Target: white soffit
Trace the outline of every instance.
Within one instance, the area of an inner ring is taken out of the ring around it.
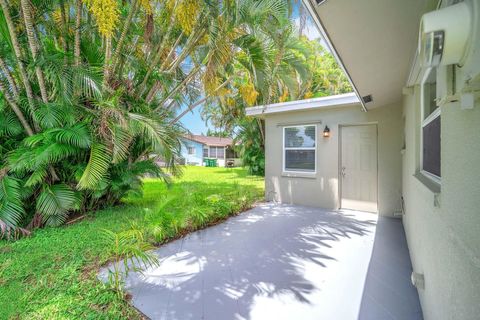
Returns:
[[[303,0],[316,22],[332,47],[332,51],[338,55],[340,62],[346,70],[359,96],[372,95],[373,101],[365,104],[367,109],[388,105],[400,101],[402,97],[402,90],[407,80],[417,47],[418,32],[421,16],[425,13],[435,9],[437,0],[370,0],[366,1],[350,0],[325,0],[321,5],[317,5],[315,0]]]
[[[259,116],[267,114],[271,114],[283,112],[287,112],[307,110],[317,108],[323,108],[346,105],[359,104],[360,106],[360,102],[357,97],[356,93],[349,93],[345,94],[324,97],[301,100],[272,104],[265,106],[259,106],[251,107],[246,109],[246,115],[251,116]]]

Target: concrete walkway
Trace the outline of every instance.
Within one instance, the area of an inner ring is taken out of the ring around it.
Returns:
[[[347,320],[352,319],[423,319],[416,291],[409,281],[411,267],[401,221],[396,219],[381,218],[378,222],[375,214],[352,211],[328,211],[323,209],[269,204],[264,204],[219,225],[195,233],[161,247],[155,251],[161,259],[160,267],[147,270],[143,275],[130,273],[126,284],[134,306],[151,319],[206,319],[210,320],[249,319],[261,320],[276,319],[314,320],[325,319]]]

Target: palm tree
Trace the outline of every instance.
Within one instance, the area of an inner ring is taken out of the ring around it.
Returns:
[[[20,6],[9,6],[6,0],[0,3],[5,18],[3,30],[8,30],[8,35],[1,35],[8,45],[2,45],[0,64],[0,115],[2,122],[0,129],[1,146],[0,166],[0,235],[17,235],[22,223],[31,227],[63,224],[71,210],[85,210],[116,203],[126,194],[141,187],[141,175],[148,173],[169,179],[148,155],[153,153],[162,156],[173,174],[179,173],[175,166],[175,159],[178,155],[181,126],[169,124],[172,114],[154,111],[143,99],[137,100],[130,76],[137,69],[137,59],[132,55],[130,38],[139,32],[130,26],[139,21],[137,0],[127,6],[127,21],[119,31],[116,22],[120,19],[116,1],[107,2],[113,10],[104,10],[106,4],[95,1],[84,1],[88,11],[83,11],[83,3],[79,1],[40,2],[20,1]],[[62,24],[55,24],[55,14],[59,8],[62,16]],[[67,22],[71,13],[75,13],[74,28]],[[29,75],[25,63],[34,66],[34,76]],[[114,35],[120,35],[116,44],[112,40]],[[28,102],[27,114],[24,102],[25,95]],[[82,30],[88,30],[89,34],[82,37]],[[122,72],[119,67],[120,63],[126,64]],[[57,39],[61,40],[61,45],[56,47]],[[23,127],[24,133],[14,129]]]
[[[35,70],[42,99],[44,103],[48,103],[48,96],[44,76],[42,71],[40,67],[37,62],[38,54],[40,49],[34,34],[34,20],[32,16],[32,9],[29,0],[21,0],[21,5],[22,13],[24,20],[24,24],[26,31],[29,46],[32,57],[33,62],[35,65]]]
[[[5,19],[0,20],[0,36],[3,44],[0,49],[0,120],[8,121],[8,126],[0,125],[0,140],[2,147],[0,160],[0,234],[15,234],[15,228],[62,224],[72,210],[89,210],[118,203],[125,194],[141,191],[141,176],[147,173],[169,180],[165,172],[154,163],[154,156],[160,156],[167,165],[167,170],[174,175],[181,173],[175,163],[179,153],[179,138],[184,131],[180,124],[181,117],[200,105],[220,106],[221,114],[240,115],[245,106],[297,97],[304,86],[305,58],[288,19],[290,1],[282,0],[211,1],[195,0],[173,0],[151,3],[147,0],[57,0],[53,1],[25,0],[16,3],[0,0]],[[256,130],[262,132],[262,123],[256,123]]]
[[[33,91],[29,81],[27,73],[25,67],[23,63],[24,60],[21,48],[18,39],[16,32],[15,26],[11,17],[10,13],[10,9],[8,4],[6,0],[0,0],[0,4],[2,8],[3,14],[7,25],[5,29],[8,29],[9,33],[9,39],[7,39],[7,43],[11,43],[16,59],[16,64],[19,71],[25,88],[28,101],[31,110],[35,110],[35,105],[33,95]]]

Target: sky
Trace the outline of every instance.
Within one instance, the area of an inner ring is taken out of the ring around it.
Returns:
[[[200,115],[201,111],[202,105],[200,105],[191,112],[190,112],[183,117],[181,121],[185,128],[189,130],[192,134],[206,134],[208,129],[214,129],[212,125],[208,123],[206,124],[204,120],[202,120]],[[312,40],[320,38],[320,33],[312,20],[308,15],[306,25],[304,31],[304,35]],[[301,1],[292,3],[294,6],[292,16],[294,22],[298,28],[300,19],[299,16],[299,6],[301,5]]]

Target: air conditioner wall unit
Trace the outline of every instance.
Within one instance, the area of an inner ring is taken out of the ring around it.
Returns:
[[[462,65],[465,60],[471,38],[473,20],[471,4],[464,1],[423,15],[420,26],[419,44],[420,58],[421,65],[425,67],[432,67],[440,65],[452,65],[450,64]]]

